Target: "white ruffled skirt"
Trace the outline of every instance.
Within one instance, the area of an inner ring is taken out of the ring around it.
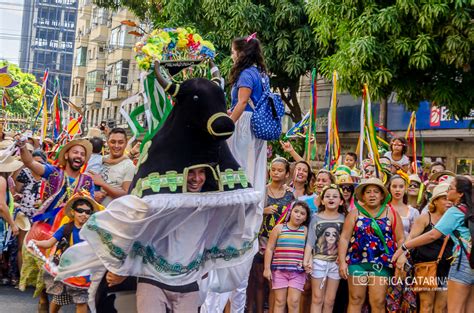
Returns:
[[[223,192],[183,194],[158,194],[140,198],[130,195],[119,198],[110,203],[106,210],[93,214],[79,233],[85,242],[70,247],[61,258],[57,280],[75,276],[92,275],[92,283],[89,300],[93,300],[98,284],[107,270],[119,275],[143,277],[159,281],[168,285],[179,286],[196,282],[201,283],[201,278],[211,270],[229,268],[250,261],[257,251],[258,245],[256,239],[260,225],[262,213],[258,206],[261,197],[260,193],[250,188]],[[224,271],[223,282],[213,275],[213,285],[224,285],[229,289],[237,287],[243,278],[238,275],[232,279]],[[200,291],[205,293],[209,287],[208,283],[200,285]],[[91,309],[95,305],[90,303]]]

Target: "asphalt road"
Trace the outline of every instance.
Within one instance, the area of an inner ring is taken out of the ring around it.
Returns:
[[[27,289],[24,293],[13,287],[0,286],[0,313],[33,313],[37,312],[37,306],[38,300],[32,297],[33,293],[33,289]],[[71,313],[75,311],[73,306],[70,305],[63,308],[60,312],[67,313]]]

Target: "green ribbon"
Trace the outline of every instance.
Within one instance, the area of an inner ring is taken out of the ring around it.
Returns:
[[[385,253],[387,254],[389,253],[387,244],[385,240],[384,236],[380,227],[376,220],[377,219],[379,218],[384,211],[391,197],[387,196],[379,211],[374,218],[367,210],[366,210],[360,205],[358,201],[354,201],[356,207],[360,212],[366,216],[371,219],[371,226],[374,230],[375,233],[381,241],[384,247]]]

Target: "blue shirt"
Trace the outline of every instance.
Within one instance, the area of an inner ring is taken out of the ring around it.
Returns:
[[[453,230],[458,230],[462,241],[464,246],[468,252],[471,251],[471,246],[472,242],[471,235],[469,229],[465,225],[465,214],[461,210],[456,207],[452,207],[446,211],[442,217],[434,227],[444,235],[450,235],[455,244],[453,248],[453,256],[457,257],[460,253],[460,249],[459,241],[453,234]],[[466,255],[463,253],[464,257]]]
[[[74,224],[72,231],[72,244],[76,244],[81,242],[85,240],[82,240],[79,235],[80,229],[81,228],[77,228]],[[53,235],[53,236],[58,242],[61,241],[62,237],[63,237],[65,225],[64,225],[58,229]]]
[[[300,201],[304,201],[309,206],[311,213],[311,215],[317,213],[318,209],[314,201],[316,197],[316,195],[314,194],[312,195],[304,195],[299,197],[298,200]]]
[[[256,66],[251,66],[240,73],[238,80],[234,84],[231,91],[231,110],[233,110],[238,100],[238,92],[239,88],[244,87],[248,88],[252,90],[250,97],[255,106],[260,99],[263,93],[262,78],[261,74]],[[252,112],[253,110],[248,103],[244,111],[248,111]]]

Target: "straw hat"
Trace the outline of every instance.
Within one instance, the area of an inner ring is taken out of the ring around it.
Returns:
[[[4,159],[4,160],[0,162],[0,172],[5,172],[7,173],[14,172],[19,169],[23,166],[23,162],[22,162],[18,160],[14,157],[13,156],[9,156]]]
[[[431,175],[430,174],[429,180],[432,181],[437,181],[443,176],[450,176],[455,177],[456,175],[456,174],[450,171],[446,170],[443,171],[442,171],[435,173]]]
[[[74,146],[79,145],[83,147],[86,151],[86,155],[85,162],[89,162],[88,161],[92,153],[92,146],[90,142],[88,140],[84,139],[76,139],[78,140],[73,140],[63,146],[59,153],[58,157],[59,165],[65,166],[66,165],[65,154]]]
[[[372,185],[377,186],[383,191],[384,195],[384,199],[386,199],[389,195],[389,193],[387,189],[379,178],[375,178],[374,177],[364,180],[356,187],[355,191],[355,195],[358,200],[362,200],[362,193],[366,186]]]
[[[23,231],[29,231],[31,227],[31,224],[27,216],[22,212],[18,212],[16,216],[14,221],[17,227]]]
[[[10,147],[13,143],[13,141],[12,140],[4,139],[6,140],[1,140],[0,143],[0,150],[2,150]]]
[[[35,148],[40,147],[39,140],[39,138],[38,137],[28,136],[27,139],[31,139],[33,142],[34,149]]]
[[[414,182],[416,182],[421,185],[422,182],[421,181],[420,177],[418,175],[414,174],[413,174],[409,176],[409,183]]]
[[[433,203],[433,201],[442,196],[447,196],[448,190],[450,185],[447,183],[440,183],[433,189],[432,196],[429,201],[431,203]]]
[[[92,198],[88,192],[84,191],[79,191],[70,198],[67,202],[64,208],[64,214],[69,217],[73,219],[72,212],[72,207],[75,202],[76,201],[82,199],[88,201],[92,206],[93,212],[95,213],[103,210],[105,208],[99,204]]]
[[[102,137],[102,131],[98,128],[91,127],[90,129],[89,127],[87,134],[84,138],[89,139],[95,137]]]

